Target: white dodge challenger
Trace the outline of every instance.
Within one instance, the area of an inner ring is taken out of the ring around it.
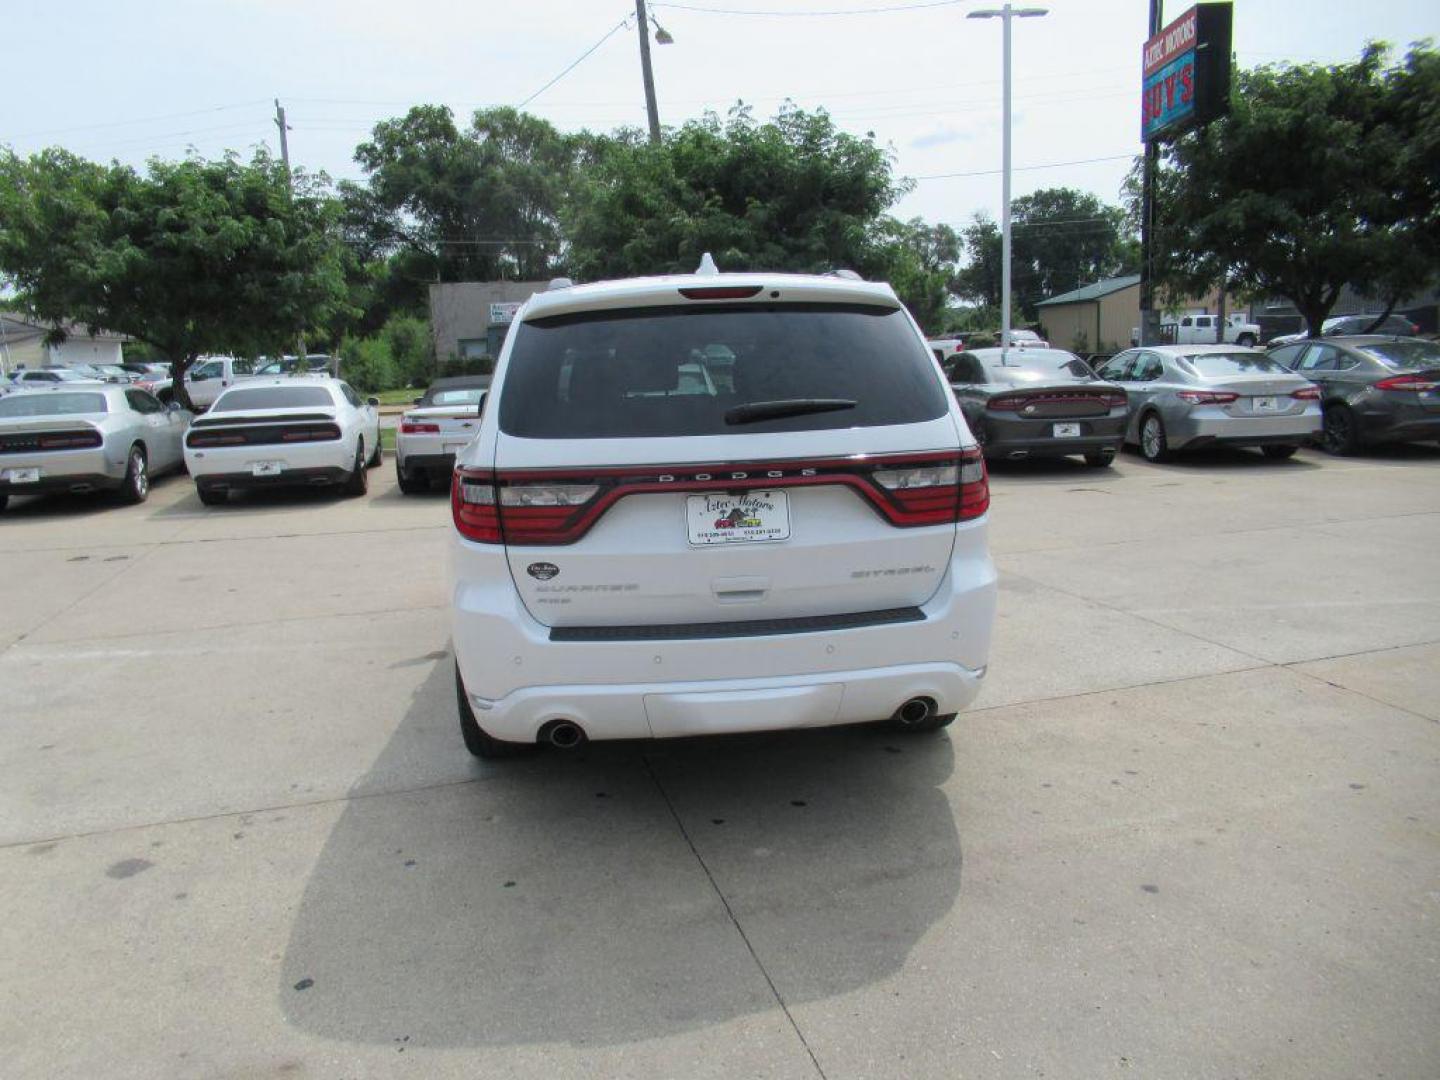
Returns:
[[[241,384],[222,393],[205,415],[192,424],[185,441],[185,465],[195,479],[200,500],[208,506],[224,503],[230,491],[279,486],[343,486],[347,494],[362,495],[368,490],[368,470],[381,462],[377,399],[362,400],[349,385],[333,378],[291,377]]]

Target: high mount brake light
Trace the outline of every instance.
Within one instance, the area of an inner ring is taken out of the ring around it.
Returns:
[[[1380,380],[1374,384],[1377,389],[1386,390],[1417,392],[1433,391],[1440,387],[1440,377],[1433,373],[1424,374],[1409,374],[1390,377]]]
[[[723,286],[685,287],[679,289],[680,294],[687,299],[699,300],[747,299],[758,295],[764,287],[760,285],[752,286]]]
[[[1321,391],[1319,387],[1315,386],[1307,386],[1294,391],[1290,396],[1295,399],[1302,400],[1319,400],[1321,396]]]
[[[1238,400],[1239,394],[1234,392],[1200,391],[1181,390],[1175,395],[1182,400],[1192,404],[1229,404]]]
[[[826,484],[851,488],[891,525],[904,528],[953,523],[980,517],[989,505],[988,480],[981,451],[974,450],[814,460],[684,466],[501,471],[457,469],[452,486],[452,512],[456,528],[467,540],[516,545],[566,545],[582,538],[609,508],[627,495],[801,488]]]

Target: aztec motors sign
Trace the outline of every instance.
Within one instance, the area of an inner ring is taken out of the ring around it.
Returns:
[[[1142,58],[1142,141],[1174,137],[1191,126],[1207,122],[1228,112],[1231,52],[1232,7],[1230,3],[1203,3],[1195,5],[1145,43]]]

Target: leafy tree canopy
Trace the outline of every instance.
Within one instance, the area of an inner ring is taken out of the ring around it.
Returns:
[[[1294,303],[1315,335],[1346,285],[1393,303],[1434,283],[1440,264],[1440,56],[1425,42],[1414,46],[1403,65],[1387,66],[1387,47],[1371,44],[1354,64],[1264,67],[1235,73],[1230,114],[1167,145],[1158,178],[1155,279],[1169,295],[1200,293],[1217,284],[1252,295],[1282,296]]]
[[[412,108],[404,117],[377,123],[370,140],[358,146],[354,157],[367,174],[368,184],[341,184],[347,210],[347,226],[356,239],[367,241],[372,257],[403,251],[411,257],[392,268],[411,282],[548,278],[557,268],[562,251],[559,210],[575,182],[574,171],[582,139],[559,133],[548,121],[507,107],[476,111],[463,132],[447,107],[431,105]]]
[[[1125,211],[1084,192],[1064,187],[1044,189],[1012,201],[1012,300],[1027,322],[1037,317],[1036,304],[1045,298],[1138,268],[1138,244],[1127,234]],[[962,232],[968,262],[957,278],[957,293],[978,303],[998,309],[1001,301],[1001,229],[988,215],[977,214]]]
[[[25,159],[8,152],[0,156],[0,272],[16,287],[20,304],[36,317],[57,323],[64,319],[129,335],[160,350],[172,362],[178,399],[188,403],[180,377],[196,356],[204,353],[284,351],[300,333],[333,317],[345,304],[344,260],[335,204],[323,194],[323,179],[297,174],[292,197],[284,167],[261,150],[247,164],[233,154],[219,160],[151,161],[143,174],[118,164],[99,165],[54,148]]]

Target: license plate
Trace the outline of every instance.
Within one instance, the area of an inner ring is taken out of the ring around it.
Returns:
[[[1280,407],[1279,402],[1277,397],[1269,396],[1263,397],[1255,397],[1251,398],[1251,407],[1253,412],[1271,412],[1278,411]]]
[[[753,491],[735,495],[720,493],[688,496],[686,509],[688,542],[693,546],[708,546],[735,543],[787,540],[790,535],[787,494],[782,491]]]
[[[257,462],[252,464],[252,475],[259,477],[279,475],[283,470],[284,466],[282,462],[274,461],[269,461],[265,462]]]
[[[1053,435],[1058,438],[1079,437],[1081,433],[1081,427],[1079,423],[1057,423],[1053,425]]]
[[[468,444],[464,442],[447,442],[442,444],[443,452],[447,454],[458,454]]]
[[[35,483],[40,480],[41,472],[40,467],[32,468],[18,468],[7,470],[5,475],[9,482],[18,484],[25,483]]]

